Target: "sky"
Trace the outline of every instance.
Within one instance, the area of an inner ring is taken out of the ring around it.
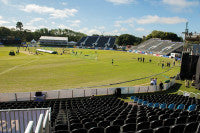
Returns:
[[[189,32],[195,32],[200,33],[200,0],[0,0],[0,26],[4,26],[10,28],[15,28],[18,21],[23,22],[23,29],[28,29],[34,31],[41,28],[56,29],[60,28],[65,30],[65,28],[84,33],[88,35],[96,34],[103,35],[112,35],[131,34],[140,37],[145,36],[149,34],[154,30],[159,30],[167,32],[173,32],[182,37],[182,33],[185,29],[186,22],[189,22]]]

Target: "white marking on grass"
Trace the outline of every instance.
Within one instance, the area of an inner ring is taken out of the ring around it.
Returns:
[[[6,70],[2,72],[0,72],[0,75],[4,74],[19,67],[29,64],[38,60],[39,58],[38,56],[37,59],[33,60],[29,62],[27,62],[23,64],[15,66]]]

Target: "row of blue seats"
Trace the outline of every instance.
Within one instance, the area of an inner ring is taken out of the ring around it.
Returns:
[[[166,103],[159,104],[161,103],[154,103],[146,101],[142,99],[139,99],[139,98],[135,96],[131,96],[131,99],[136,103],[140,105],[141,105],[154,108],[166,109],[167,108],[171,110],[174,110],[175,109],[175,105],[174,103],[170,104],[169,103],[168,107]],[[196,108],[196,104],[193,104],[189,106],[187,110],[188,111],[194,111]],[[183,110],[185,109],[185,105],[183,104],[179,104],[176,109],[179,110]]]

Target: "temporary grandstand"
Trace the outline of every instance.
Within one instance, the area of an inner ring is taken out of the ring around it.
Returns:
[[[162,40],[158,38],[153,38],[151,39],[150,39],[140,44],[136,47],[133,49],[136,50],[138,52],[154,54],[163,55],[170,55],[170,53],[181,53],[183,48],[184,43],[182,42],[173,42],[169,40]]]
[[[55,46],[66,46],[68,42],[68,37],[60,37],[46,36],[41,36],[39,39],[39,41],[40,45],[44,45]]]
[[[82,48],[88,48],[103,49],[113,49],[115,44],[115,39],[116,39],[115,37],[103,36],[89,36],[85,37],[81,38],[81,39],[77,44],[76,46]]]

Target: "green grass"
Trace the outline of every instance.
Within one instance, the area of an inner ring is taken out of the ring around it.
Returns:
[[[17,47],[0,47],[0,92],[26,92],[42,90],[52,90],[74,88],[80,88],[96,86],[126,81],[144,77],[152,75],[163,72],[169,69],[168,67],[163,69],[157,64],[163,61],[167,62],[170,61],[172,65],[173,60],[165,58],[148,55],[143,55],[130,53],[119,51],[91,50],[73,49],[65,49],[68,54],[60,55],[63,49],[55,48],[46,48],[44,49],[54,50],[58,51],[58,55],[47,54],[43,53],[38,55],[30,54],[22,48],[20,48],[20,54],[15,56],[9,56],[8,54],[10,50],[17,50]],[[167,80],[169,77],[177,75],[180,70],[179,64],[177,62],[176,66],[172,68],[167,72],[157,76],[158,82]],[[150,78],[146,78],[148,79],[144,79],[117,85],[107,86],[108,87],[120,87],[140,85],[148,85],[150,82]],[[139,57],[145,57],[145,62],[138,62],[137,59]],[[73,50],[78,52],[77,56],[70,54]],[[35,48],[30,48],[31,53],[35,53]],[[114,65],[111,64],[112,59],[114,59]],[[149,59],[153,60],[149,63]],[[96,55],[98,57],[96,60]],[[83,56],[88,55],[90,56]]]

